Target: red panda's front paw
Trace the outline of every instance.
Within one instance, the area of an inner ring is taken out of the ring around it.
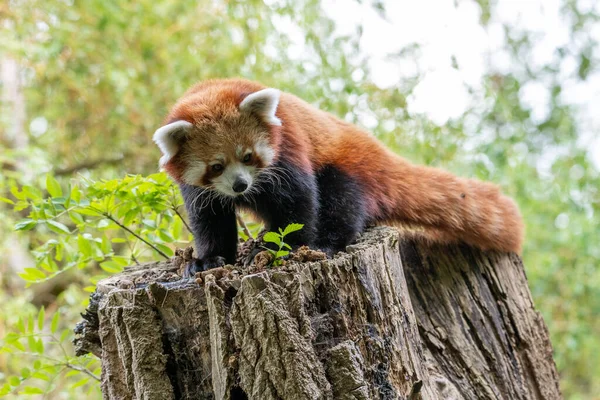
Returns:
[[[226,262],[225,258],[220,256],[214,256],[201,259],[194,259],[188,263],[183,274],[183,278],[193,278],[197,272],[202,272],[211,269],[224,266]]]

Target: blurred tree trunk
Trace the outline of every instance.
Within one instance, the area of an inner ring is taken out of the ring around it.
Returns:
[[[4,141],[13,148],[20,149],[26,148],[28,144],[28,136],[24,130],[25,122],[25,102],[21,87],[20,70],[19,66],[16,61],[8,57],[0,57],[0,81],[2,84],[2,103],[5,108],[6,127]]]
[[[332,260],[288,264],[281,268],[244,276],[226,269],[213,270],[198,282],[177,280],[177,268],[186,260],[176,256],[170,261],[133,268],[99,283],[85,321],[78,326],[78,353],[92,352],[102,359],[102,388],[105,398],[184,399],[420,399],[557,399],[561,397],[550,343],[544,322],[533,306],[521,260],[515,255],[481,252],[470,248],[430,245],[421,240],[401,238],[395,229],[378,227],[367,232],[348,252]]]
[[[29,143],[29,136],[25,130],[26,108],[21,83],[21,71],[18,63],[5,55],[0,55],[0,84],[2,91],[0,102],[1,117],[4,129],[0,129],[0,146],[24,152]],[[10,234],[6,241],[6,248],[11,250],[6,256],[5,266],[0,263],[0,284],[10,289],[15,288],[21,291],[25,283],[20,279],[13,279],[9,281],[10,277],[17,277],[17,273],[22,272],[27,267],[34,267],[35,263],[25,245]],[[16,170],[25,175],[29,173],[19,158],[15,158],[15,163],[6,163],[0,162],[0,170]]]

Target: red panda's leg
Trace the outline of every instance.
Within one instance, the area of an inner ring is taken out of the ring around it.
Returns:
[[[319,206],[317,247],[327,253],[330,257],[340,251],[345,251],[347,245],[351,244],[364,229],[367,217],[363,191],[361,185],[352,177],[333,166],[327,166],[319,170],[316,175],[319,192]]]
[[[443,231],[446,242],[449,236],[484,250],[491,249],[505,251],[520,252],[523,236],[523,225],[519,211],[513,200],[501,194],[499,188],[493,184],[471,179],[459,178],[445,171],[433,168],[408,165],[404,165],[396,173],[387,195],[394,206],[390,218]]]
[[[288,162],[280,161],[273,166],[268,168],[257,178],[255,192],[242,202],[243,206],[254,210],[265,223],[267,230],[276,232],[280,229],[285,229],[290,223],[299,223],[304,225],[302,229],[286,236],[284,241],[293,247],[294,249],[302,245],[314,245],[316,236],[317,202],[318,193],[315,178],[312,174],[305,172]]]
[[[227,263],[231,264],[235,263],[237,248],[237,230],[234,206],[232,200],[219,198],[205,189],[182,184],[180,188],[186,207],[191,228],[195,241],[197,259],[187,266],[184,277],[193,277],[194,273],[221,266]]]

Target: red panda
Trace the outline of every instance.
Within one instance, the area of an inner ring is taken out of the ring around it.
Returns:
[[[520,252],[524,228],[517,205],[494,185],[472,179],[460,178],[440,169],[414,165],[390,151],[372,135],[289,94],[241,78],[203,81],[189,89],[170,111],[163,126],[152,137],[163,153],[159,164],[180,186],[192,227],[198,260],[188,268],[190,276],[198,271],[234,262],[237,246],[236,208],[250,210],[264,221],[267,229],[283,228],[290,223],[302,223],[305,227],[288,238],[290,244],[316,246],[331,255],[346,248],[369,224],[394,223],[421,227],[448,241],[461,241],[484,250]]]

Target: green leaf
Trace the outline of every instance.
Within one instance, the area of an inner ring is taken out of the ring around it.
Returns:
[[[11,387],[9,383],[5,383],[1,388],[0,386],[0,396],[4,396],[11,392]]]
[[[264,235],[263,240],[264,242],[273,243],[280,245],[281,243],[281,236],[274,232],[268,232]]]
[[[15,230],[20,231],[27,231],[32,229],[37,225],[37,221],[35,221],[31,219],[25,219],[15,224]]]
[[[13,386],[19,386],[21,382],[21,379],[17,376],[11,376],[8,381]]]
[[[80,387],[88,383],[90,379],[89,377],[85,377],[74,384],[70,386],[70,389],[74,389],[75,388]]]
[[[42,200],[42,195],[41,191],[37,188],[29,185],[24,185],[22,189],[26,197],[34,201],[37,201]]]
[[[281,258],[287,256],[289,253],[289,251],[284,250],[280,250],[275,254],[276,258]]]
[[[28,336],[27,339],[29,349],[34,352],[38,352],[37,349],[37,342],[34,336]]]
[[[68,200],[63,197],[53,197],[50,199],[50,203],[54,206],[62,206],[66,208],[67,205],[64,203]]]
[[[119,273],[123,271],[123,267],[116,262],[111,260],[100,263],[100,267],[105,271],[111,274],[114,274]]]
[[[12,343],[12,347],[13,346],[23,352],[27,350],[25,349],[24,345],[19,341],[15,341],[17,342]]]
[[[0,201],[6,203],[13,205],[15,204],[15,202],[7,198],[1,197],[0,196]]]
[[[136,208],[132,209],[127,212],[123,221],[123,225],[128,226],[129,226],[134,219],[135,219],[139,212],[139,210],[136,206]]]
[[[68,214],[71,220],[77,225],[84,223],[84,221],[83,217],[79,214],[75,212],[69,212]]]
[[[17,274],[22,278],[27,281],[34,281],[41,280],[46,278],[45,274],[39,270],[34,268],[25,268],[23,273],[21,273]]]
[[[30,386],[25,386],[20,392],[20,394],[32,395],[39,394],[44,394],[44,391],[41,389],[36,387]]]
[[[110,241],[108,237],[109,236],[104,235],[102,238],[100,245],[100,250],[103,254],[104,255],[112,254],[113,253],[113,249]]]
[[[92,246],[89,240],[88,240],[81,235],[78,235],[77,242],[79,250],[84,257],[90,257],[92,254]]]
[[[59,262],[62,261],[63,257],[63,245],[59,243],[55,247],[55,260]]]
[[[69,378],[70,377],[79,375],[82,373],[78,370],[70,370],[72,371],[68,371],[65,375],[65,377]]]
[[[284,230],[282,234],[284,237],[289,234],[300,230],[302,229],[304,225],[303,224],[293,223],[291,224],[289,224]]]
[[[48,382],[52,379],[46,374],[38,371],[39,372],[35,372],[32,374],[32,378],[38,379]]]
[[[28,318],[27,325],[27,332],[29,333],[33,333],[35,324],[33,314],[30,314]],[[30,337],[31,339],[31,336]]]
[[[75,212],[82,215],[93,216],[98,216],[102,215],[98,212],[92,209],[88,208],[80,208],[82,209],[77,209],[73,211]]]
[[[81,193],[78,187],[74,186],[71,189],[71,191],[70,198],[74,200],[77,203],[79,203],[81,198]]]
[[[44,306],[42,306],[38,314],[38,330],[42,330],[44,325],[45,315],[45,310]]]
[[[152,244],[157,247],[160,250],[167,255],[167,256],[172,257],[174,253],[172,249],[169,247],[165,245],[157,243]]]
[[[23,369],[22,367],[21,374],[22,378],[25,379],[29,378],[31,375],[31,370],[30,372],[29,368],[24,367]]]
[[[25,200],[26,198],[25,194],[16,187],[12,186],[14,187],[11,187],[10,191],[13,195],[13,196],[19,200]]]
[[[164,229],[160,229],[158,232],[158,237],[159,235],[160,239],[167,243],[171,243],[175,241],[175,240],[172,235],[168,231]]]
[[[21,211],[30,207],[29,203],[26,201],[21,201],[23,200],[19,201],[18,201],[14,207],[14,211]]]
[[[50,229],[57,233],[61,234],[64,233],[68,234],[71,233],[69,229],[63,224],[59,222],[52,220],[46,220],[46,222]]]
[[[51,323],[51,333],[53,333],[53,334],[57,331],[60,315],[58,311],[54,313]]]
[[[11,344],[20,339],[20,336],[17,334],[13,332],[9,332],[4,338],[4,340],[7,344]]]
[[[71,336],[72,330],[70,329],[65,329],[61,334],[59,341],[60,342],[62,343],[63,342],[68,338]]]
[[[37,349],[40,354],[44,354],[45,348],[45,346],[43,338],[39,338],[37,341]]]

